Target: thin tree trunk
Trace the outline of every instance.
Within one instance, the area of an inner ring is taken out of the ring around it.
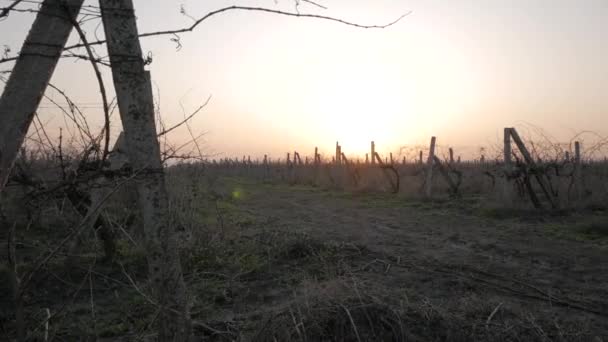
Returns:
[[[132,0],[100,0],[103,21],[117,99],[124,130],[128,158],[134,170],[141,174],[137,178],[137,186],[140,206],[142,211],[150,279],[154,288],[156,298],[161,310],[158,320],[158,341],[189,341],[191,331],[188,298],[180,264],[179,253],[173,226],[169,220],[168,201],[159,144],[155,127],[153,98],[149,75],[144,69],[144,63],[139,42]]]
[[[21,49],[19,57],[13,69],[0,99],[0,191],[3,190],[20,148],[24,140],[32,120],[49,82],[73,27],[68,15],[75,17],[79,13],[83,0],[45,0],[41,7]]]

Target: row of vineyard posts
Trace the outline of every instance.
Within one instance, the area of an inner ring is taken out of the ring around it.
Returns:
[[[547,169],[559,167],[555,161],[549,162],[534,158],[515,128],[507,127],[504,132],[503,161],[489,161],[483,156],[471,163],[481,165],[486,164],[496,166],[490,171],[484,171],[484,175],[490,178],[505,205],[511,205],[516,199],[516,192],[522,193],[534,207],[540,209],[546,207],[558,210],[559,204],[555,192],[551,185]],[[252,160],[250,156],[243,156],[241,161],[227,158],[209,161],[211,165],[237,166],[262,166],[268,169],[272,166],[282,166],[292,170],[301,167],[325,167],[342,168],[348,172],[355,186],[360,182],[361,176],[358,171],[360,167],[375,167],[381,169],[387,183],[395,194],[399,191],[401,179],[397,166],[410,163],[405,156],[397,161],[391,152],[383,159],[376,149],[376,143],[371,140],[369,152],[365,154],[365,161],[349,159],[338,141],[335,146],[335,152],[330,159],[324,159],[316,146],[312,156],[303,158],[298,151],[287,152],[284,160],[280,159],[272,160],[267,154],[260,160]],[[418,159],[412,162],[422,168],[424,177],[422,191],[427,198],[432,198],[434,194],[433,185],[437,177],[447,184],[449,195],[456,197],[461,195],[460,185],[462,184],[463,172],[460,166],[465,164],[459,156],[455,158],[454,149],[449,146],[447,159],[443,160],[436,154],[437,137],[431,137],[426,159],[423,150],[418,151]],[[567,151],[563,161],[573,165],[570,175],[575,200],[583,197],[581,145],[579,141],[574,141],[573,159]],[[501,180],[497,186],[496,178]]]

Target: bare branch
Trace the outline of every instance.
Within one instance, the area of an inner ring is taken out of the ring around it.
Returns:
[[[186,123],[197,114],[205,107],[206,107],[210,100],[212,96],[210,95],[204,103],[200,106],[192,113],[183,120],[177,124],[167,129],[165,129],[161,132],[157,134],[159,137],[164,135],[181,126]],[[183,110],[183,105],[182,108]]]
[[[10,11],[14,9],[19,3],[23,1],[24,0],[15,0],[12,4],[7,7],[3,8],[1,12],[0,13],[0,18],[7,17]]]
[[[139,38],[152,37],[152,36],[175,35],[180,33],[193,32],[202,22],[215,15],[225,12],[236,10],[262,12],[300,18],[311,18],[325,20],[340,23],[349,26],[365,29],[383,29],[394,25],[412,12],[410,11],[401,15],[396,19],[386,24],[378,25],[364,25],[329,16],[284,11],[260,7],[240,6],[229,6],[208,13],[189,26],[184,28],[171,30],[158,31],[139,34]],[[106,43],[105,39],[92,42],[89,42],[89,45],[100,45]],[[84,47],[84,44],[75,44],[65,48],[65,50]]]
[[[109,106],[105,87],[101,73],[97,64],[95,61],[95,56],[91,47],[89,44],[85,34],[77,20],[70,14],[70,8],[65,7],[66,12],[79,36],[80,39],[84,45],[95,74],[98,84],[102,100],[105,122],[104,129],[105,135],[104,148],[101,160],[102,164],[107,157],[109,152],[110,134],[110,119]]]

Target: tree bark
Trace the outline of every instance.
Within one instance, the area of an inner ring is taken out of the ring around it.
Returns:
[[[148,72],[144,71],[144,65],[138,35],[132,0],[100,0],[103,21],[116,94],[124,130],[127,154],[134,171],[140,174],[136,178],[139,201],[142,213],[150,279],[155,291],[155,297],[160,307],[160,316],[158,320],[158,341],[189,341],[191,332],[188,298],[180,263],[178,247],[173,226],[169,220],[168,201],[159,144],[157,137],[154,116],[153,96]]]
[[[0,100],[0,192],[3,190],[20,148],[24,140],[32,120],[49,82],[73,27],[69,15],[73,18],[77,16],[84,0],[45,0],[41,7],[21,49],[20,54],[5,87]]]

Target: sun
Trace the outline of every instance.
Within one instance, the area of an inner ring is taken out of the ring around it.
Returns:
[[[413,101],[409,101],[413,94],[412,90],[405,87],[395,77],[380,70],[369,69],[364,71],[343,70],[327,76],[313,98],[316,104],[316,111],[319,115],[319,133],[325,141],[339,141],[345,154],[362,156],[369,151],[370,141],[374,140],[386,149],[391,145],[397,144],[399,139],[409,128],[400,124],[406,121],[412,121],[407,116],[415,112]]]

